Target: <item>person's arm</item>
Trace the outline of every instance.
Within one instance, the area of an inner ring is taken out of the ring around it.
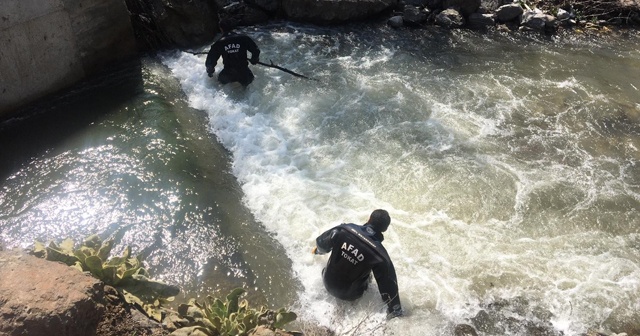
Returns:
[[[255,42],[250,38],[248,38],[248,45],[247,49],[250,53],[251,51],[251,56],[250,63],[256,65],[259,61],[260,50]]]
[[[373,268],[373,272],[383,301],[387,304],[387,313],[390,318],[401,316],[404,314],[401,305],[398,290],[397,279],[394,266],[390,259],[385,262]]]
[[[316,238],[316,247],[313,251],[314,254],[324,254],[330,252],[332,249],[333,243],[333,239],[338,232],[338,228],[336,227],[326,231],[322,234]]]
[[[215,67],[217,64],[217,62],[221,55],[221,54],[218,47],[217,49],[217,44],[214,44],[209,51],[205,62],[206,70],[210,78],[211,77],[212,77],[215,72]]]

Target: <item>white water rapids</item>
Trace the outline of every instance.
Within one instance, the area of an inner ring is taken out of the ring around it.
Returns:
[[[242,187],[245,205],[286,250],[296,276],[302,283],[298,313],[346,334],[446,335],[458,324],[473,324],[482,335],[526,335],[542,329],[576,336],[589,330],[622,330],[640,321],[640,91],[640,51],[631,39],[603,45],[587,40],[529,38],[427,30],[397,31],[375,27],[326,28],[291,26],[277,26],[243,30],[256,40],[262,51],[261,61],[269,60],[320,81],[299,79],[272,68],[252,66],[256,79],[246,90],[234,85],[223,87],[204,73],[204,57],[177,51],[160,57],[181,84],[190,106],[207,112],[210,130],[232,154],[232,170]],[[372,209],[388,209],[393,220],[384,243],[394,262],[406,317],[387,321],[375,285],[355,304],[339,303],[325,292],[319,275],[327,258],[310,255],[316,235],[342,222],[364,223]]]
[[[481,335],[579,336],[590,330],[640,336],[640,52],[637,32],[592,38],[578,35],[550,37],[517,33],[449,31],[433,27],[395,30],[372,23],[337,28],[274,23],[268,26],[241,29],[259,43],[262,61],[275,63],[318,80],[304,80],[272,68],[252,66],[256,79],[246,90],[234,85],[223,86],[205,74],[205,56],[176,51],[141,58],[139,64],[92,80],[41,104],[31,115],[0,123],[0,245],[28,248],[36,241],[80,240],[92,234],[115,240],[117,254],[127,245],[144,258],[152,277],[181,286],[183,292],[177,301],[208,295],[225,296],[231,288],[246,287],[250,304],[291,305],[302,321],[313,321],[336,330],[339,336],[371,335],[452,336],[457,325],[469,324]],[[376,208],[387,209],[393,219],[383,241],[395,265],[405,317],[388,320],[374,281],[362,299],[352,304],[337,301],[324,290],[320,273],[328,257],[310,254],[317,235],[342,222],[363,223]]]

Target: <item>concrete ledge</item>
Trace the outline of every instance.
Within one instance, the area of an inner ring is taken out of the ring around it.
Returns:
[[[99,71],[111,63],[123,60],[135,55],[137,51],[129,17],[124,0],[3,0],[3,12],[0,16],[0,65],[0,117],[18,108],[45,96],[65,88]]]

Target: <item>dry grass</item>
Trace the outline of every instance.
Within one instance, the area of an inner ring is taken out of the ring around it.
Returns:
[[[380,320],[378,312],[382,309],[383,304],[377,304],[371,303],[363,306],[357,305],[356,309],[361,312],[366,312],[363,317],[359,317],[355,323],[351,322],[347,317],[354,308],[350,303],[341,304],[339,303],[329,323],[330,327],[319,325],[317,322],[305,320],[292,323],[293,326],[302,332],[304,336],[368,336],[375,335],[384,330],[385,324],[385,320]]]

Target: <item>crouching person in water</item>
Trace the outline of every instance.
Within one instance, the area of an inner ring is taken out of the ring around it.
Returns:
[[[379,209],[372,212],[368,221],[365,225],[347,224],[341,224],[323,233],[316,238],[316,246],[313,250],[313,254],[323,254],[331,252],[327,265],[323,270],[323,283],[328,292],[339,299],[352,301],[361,297],[367,288],[371,272],[375,277],[382,299],[387,305],[387,312],[391,318],[403,315],[398,292],[397,280],[394,266],[386,250],[381,243],[384,238],[382,233],[386,231],[390,223],[390,217],[387,211]]]
[[[218,76],[218,80],[221,84],[225,84],[233,82],[238,82],[246,87],[254,80],[254,76],[248,66],[247,51],[251,53],[250,63],[256,65],[259,61],[260,50],[254,41],[246,35],[233,33],[232,30],[234,26],[232,21],[227,19],[222,19],[219,23],[219,27],[222,34],[222,37],[212,45],[205,62],[206,70],[209,77],[213,77],[218,59],[222,56],[224,67]]]

